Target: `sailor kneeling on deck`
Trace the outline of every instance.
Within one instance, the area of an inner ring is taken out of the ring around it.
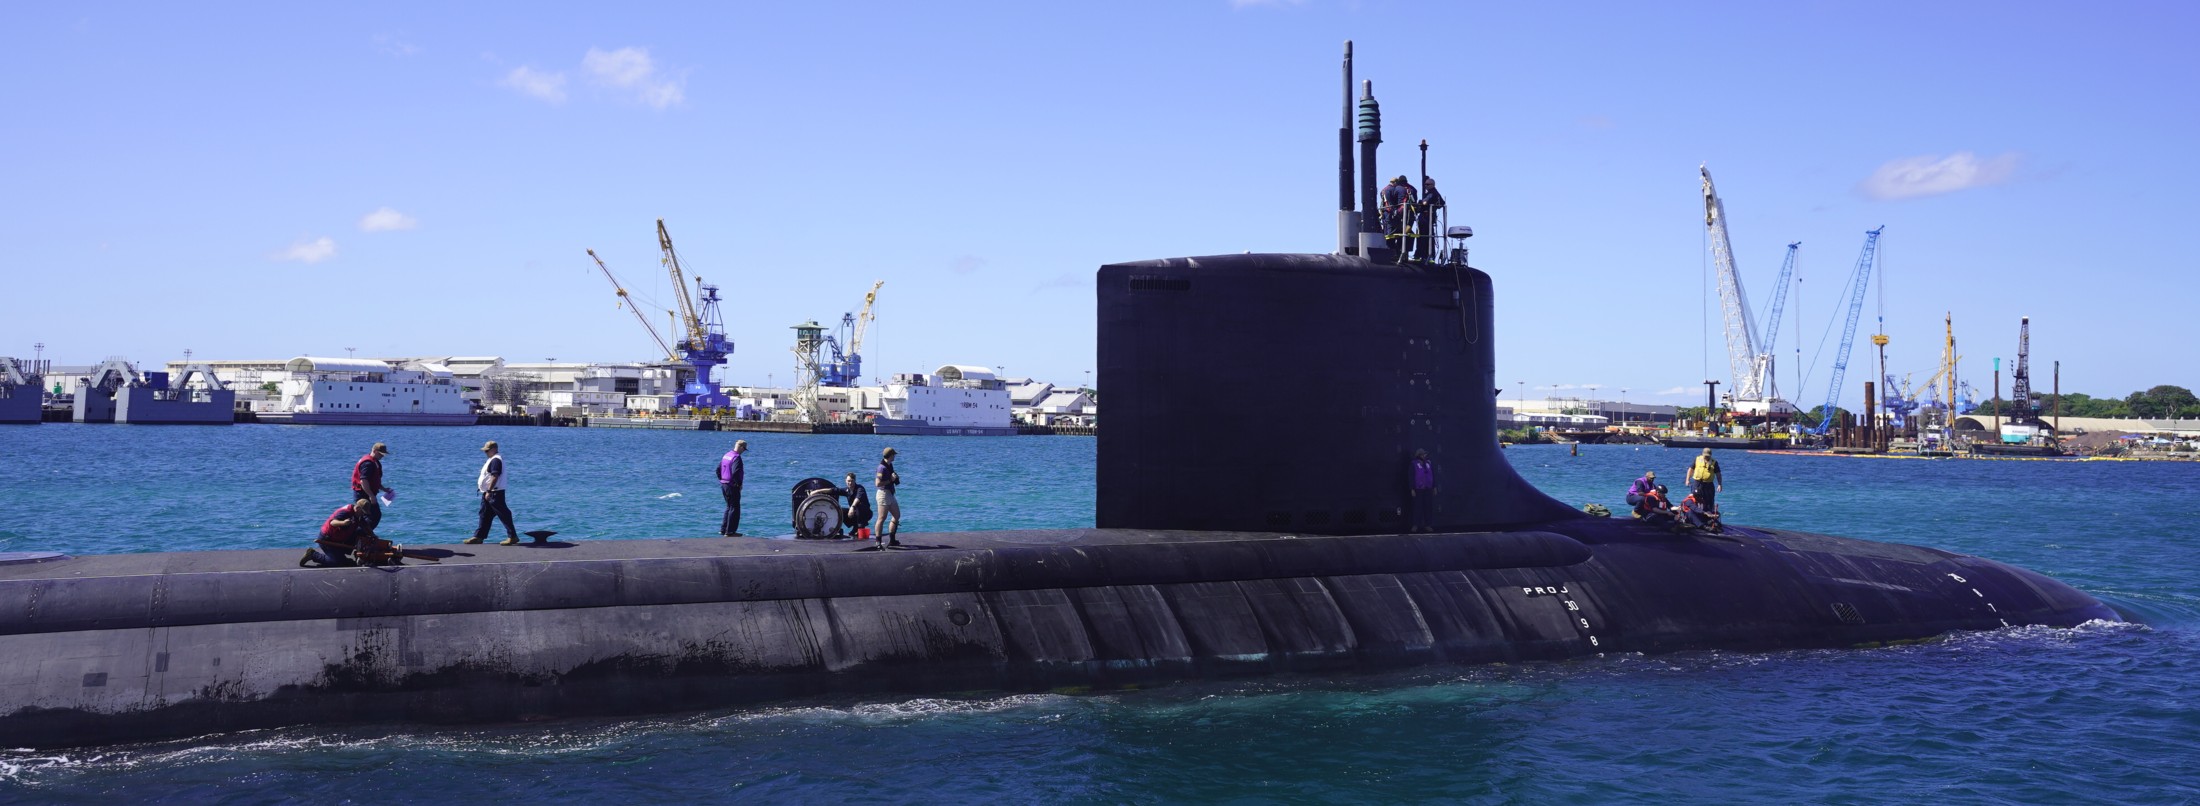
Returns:
[[[314,546],[307,549],[299,563],[300,567],[346,567],[364,564],[372,565],[395,561],[399,554],[397,547],[373,534],[365,519],[354,513],[353,505],[346,505],[335,510],[324,523]]]

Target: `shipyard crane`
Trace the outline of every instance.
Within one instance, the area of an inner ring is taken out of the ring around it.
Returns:
[[[620,306],[630,310],[658,346],[665,361],[675,360],[676,356],[630,296],[628,292],[591,248],[586,252],[596,263],[604,275],[614,287],[617,295],[620,299]]]
[[[723,365],[735,346],[725,334],[718,304],[720,300],[717,286],[704,283],[700,277],[695,278],[697,292],[692,299],[686,289],[687,279],[663,219],[657,219],[657,229],[664,262],[670,275],[679,308],[678,329],[686,335],[674,345],[680,361],[689,367],[692,377],[674,400],[681,407],[717,408],[726,406],[730,401],[711,380],[712,370]]]
[[[1724,327],[1734,385],[1731,396],[1735,412],[1743,415],[1766,416],[1790,412],[1793,408],[1777,398],[1770,343],[1774,338],[1799,242],[1790,245],[1773,303],[1773,312],[1768,321],[1766,345],[1761,349],[1743,285],[1735,265],[1722,200],[1717,194],[1707,166],[1700,166],[1705,209],[1705,220],[1718,275]]]
[[[705,339],[702,325],[694,304],[686,292],[687,280],[664,221],[660,218],[656,223],[663,257],[661,261],[668,270],[678,305],[679,320],[687,341],[700,343]],[[696,283],[702,283],[699,276]]]
[[[1915,399],[1910,380],[1912,376],[1906,373],[1899,385],[1892,374],[1882,374],[1881,408],[1889,415],[1890,426],[1899,430],[1907,426],[1910,417],[1919,407],[1919,402]]]
[[[2037,419],[2030,387],[2028,366],[2029,348],[2029,317],[2021,317],[2020,322],[2020,340],[2015,365],[2011,396],[2011,410],[2010,421],[2021,422]]]
[[[1814,434],[1822,436],[1827,432],[1833,420],[1862,307],[1864,302],[1879,238],[1884,230],[1882,226],[1868,232],[1852,280],[1851,296],[1842,337],[1839,343],[1825,403],[1821,409],[1821,418],[1813,430]]]
[[[1774,378],[1770,364],[1770,356],[1778,337],[1778,328],[1782,319],[1789,289],[1792,285],[1791,281],[1797,267],[1800,241],[1788,244],[1783,263],[1776,280],[1772,303],[1764,332],[1766,343],[1764,347],[1768,362],[1766,373],[1768,397],[1776,397]],[[1800,338],[1798,338],[1796,348],[1800,362]]]
[[[1926,409],[1939,411],[1943,441],[1949,439],[1956,408],[1957,363],[1960,361],[1952,331],[1952,312],[1945,316],[1944,323],[1946,330],[1943,353],[1938,370],[1924,384],[1928,396]],[[1945,389],[1946,400],[1941,398]]]
[[[832,387],[852,387],[860,385],[862,359],[861,346],[867,326],[875,317],[872,311],[878,292],[884,281],[879,279],[867,292],[860,312],[844,314],[837,334],[824,336],[824,344],[830,350],[831,359],[821,370],[820,384]]]

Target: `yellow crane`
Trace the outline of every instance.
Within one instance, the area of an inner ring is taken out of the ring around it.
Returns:
[[[632,311],[635,316],[664,354],[666,361],[674,358],[673,352],[634,302],[629,293],[592,249],[588,249],[587,253],[614,287],[616,294],[620,300],[619,305]]]
[[[679,320],[687,342],[700,345],[706,341],[705,325],[699,316],[687,290],[687,280],[664,222],[660,217],[656,223],[663,257],[662,262],[668,269],[679,308]],[[699,276],[696,281],[699,285],[702,281]]]
[[[1956,368],[1961,356],[1956,353],[1956,344],[1952,331],[1952,313],[1948,313],[1944,320],[1946,331],[1942,360],[1938,371],[1924,384],[1937,398],[1945,388],[1943,428],[1948,427],[1955,415],[1957,375]]]
[[[848,355],[861,356],[861,346],[868,323],[875,318],[872,310],[878,292],[885,282],[879,279],[865,295],[864,304],[856,318],[850,339],[846,348]]]

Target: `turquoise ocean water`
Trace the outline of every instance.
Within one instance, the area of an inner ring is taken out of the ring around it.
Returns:
[[[2194,802],[2200,789],[2200,464],[1881,460],[1726,453],[1724,507],[1733,521],[1932,546],[2002,560],[2060,577],[2132,615],[2139,623],[2003,630],[1890,649],[1743,654],[1711,652],[1319,678],[1284,677],[1185,684],[1131,692],[807,702],[651,718],[569,721],[442,730],[393,726],[262,731],[156,744],[60,752],[0,750],[0,801],[593,801],[628,799],[768,802],[903,801],[1110,802]],[[305,545],[327,512],[345,502],[350,463],[377,439],[392,444],[387,478],[401,492],[381,531],[403,543],[453,542],[471,532],[480,442],[503,442],[520,529],[550,528],[578,540],[713,535],[720,505],[711,472],[735,435],[534,428],[149,427],[48,425],[0,429],[0,551],[133,552]],[[787,489],[803,477],[868,473],[883,445],[899,448],[909,531],[1090,526],[1095,443],[1087,437],[935,438],[753,434],[744,532],[787,533]],[[1628,446],[1535,447],[1506,451],[1524,476],[1563,501],[1613,504],[1628,481],[1648,468],[1678,478],[1688,452]]]

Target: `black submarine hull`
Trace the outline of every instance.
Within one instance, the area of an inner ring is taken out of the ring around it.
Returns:
[[[1488,532],[1351,536],[1098,529],[905,535],[917,551],[851,551],[850,544],[755,540],[632,540],[456,557],[437,567],[261,570],[293,557],[287,550],[83,557],[0,569],[0,732],[9,746],[53,747],[173,738],[260,727],[371,722],[456,723],[665,712],[816,696],[1114,688],[1190,679],[1590,657],[1611,653],[1875,646],[2013,625],[2069,626],[2117,616],[2098,600],[2049,578],[1997,562],[1922,548],[1741,527],[1724,536],[1674,535],[1627,520],[1571,520]]]

